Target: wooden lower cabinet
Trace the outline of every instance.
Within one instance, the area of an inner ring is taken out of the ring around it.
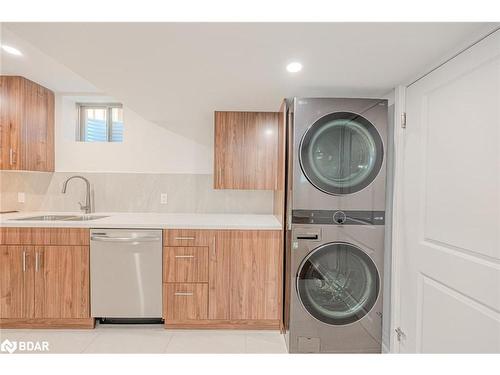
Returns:
[[[231,286],[231,270],[232,244],[229,240],[229,237],[221,232],[213,232],[215,240],[214,245],[210,250],[209,275],[209,318],[213,320],[231,320],[230,310]]]
[[[165,247],[163,250],[164,263],[163,272],[163,278],[164,282],[204,282],[208,282],[209,268],[208,257],[209,251],[209,247]]]
[[[208,318],[208,284],[204,283],[164,283],[164,305],[166,308],[164,314],[166,321],[178,321],[203,320]]]
[[[37,235],[42,232],[39,228],[17,228],[17,232],[11,228],[0,228],[0,263],[0,328],[93,328],[95,322],[90,316],[89,271],[89,246],[67,245],[61,244],[40,246],[39,243],[57,243],[54,229],[50,229],[51,236],[47,237]],[[82,230],[63,229],[61,238],[65,238],[63,242],[84,243],[88,241]],[[15,241],[32,243],[29,245],[11,245],[6,243]],[[39,242],[32,241],[34,237],[38,237]],[[75,240],[78,236],[80,241]]]
[[[166,328],[214,328],[279,329],[282,318],[282,279],[283,263],[281,231],[277,230],[266,231],[244,230],[223,230],[219,231],[197,231],[202,233],[190,233],[191,237],[208,239],[197,247],[171,246],[172,239],[164,249],[164,313]],[[199,283],[204,280],[199,271],[205,269],[205,260],[208,260],[208,283]],[[176,258],[175,255],[193,255],[199,258]],[[165,238],[171,239],[172,235],[168,232]],[[190,279],[196,282],[182,282]],[[181,259],[188,262],[180,262]]]
[[[39,267],[35,271],[35,318],[59,319],[72,318],[90,318],[89,303],[89,248],[84,246],[46,246],[39,248],[35,247],[35,260]]]
[[[232,320],[279,320],[281,316],[282,283],[281,248],[281,237],[270,231],[236,231],[222,234],[231,244],[231,255],[230,278],[231,282],[230,295],[230,316]]]
[[[10,318],[23,319],[28,319],[34,317],[34,275],[32,267],[33,251],[33,246],[24,246],[0,245],[0,319]]]

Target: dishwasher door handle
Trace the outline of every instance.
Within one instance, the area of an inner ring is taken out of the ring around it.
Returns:
[[[114,237],[99,235],[92,235],[91,238],[92,241],[111,242],[130,242],[135,243],[146,242],[150,242],[161,241],[161,237],[155,236],[132,237]]]

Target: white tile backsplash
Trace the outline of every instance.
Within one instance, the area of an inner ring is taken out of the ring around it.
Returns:
[[[88,178],[92,185],[92,194],[96,212],[155,212],[176,213],[180,212],[199,213],[231,213],[272,214],[273,204],[273,191],[232,190],[213,190],[213,176],[206,174],[165,174],[133,173],[72,173],[60,172],[50,173],[3,171],[0,174],[0,210],[42,211],[79,211],[78,201],[83,202],[85,198],[85,184],[79,180],[69,182],[66,195],[61,193],[62,185],[67,177],[78,174]],[[168,204],[161,204],[161,193],[168,193]],[[25,192],[25,203],[18,202],[18,192]]]

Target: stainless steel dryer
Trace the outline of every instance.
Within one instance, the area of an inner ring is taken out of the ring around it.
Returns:
[[[304,98],[293,98],[289,104],[290,119],[293,124],[291,144],[291,169],[288,171],[293,173],[292,209],[385,210],[386,161],[384,153],[387,134],[387,101],[382,99]]]
[[[369,217],[357,212],[350,219],[348,214],[343,224],[336,224],[333,217],[343,217],[343,215],[333,211],[321,213],[323,218],[317,221],[303,211],[301,216],[295,217],[291,236],[289,284],[288,319],[285,338],[290,353],[381,353],[382,319],[382,290],[384,230],[383,217],[372,223],[366,221]],[[358,220],[367,222],[361,225]]]

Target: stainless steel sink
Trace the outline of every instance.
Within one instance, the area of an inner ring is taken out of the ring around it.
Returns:
[[[70,218],[74,217],[74,215],[43,215],[41,216],[36,216],[20,218],[12,219],[10,220],[21,221],[55,221],[66,220]]]
[[[97,215],[84,215],[80,216],[74,216],[70,218],[63,220],[70,221],[86,221],[99,219],[108,217],[109,216]]]
[[[20,221],[86,221],[99,219],[108,217],[109,216],[97,215],[43,215],[41,216],[34,216],[21,218],[11,219],[9,220]]]

